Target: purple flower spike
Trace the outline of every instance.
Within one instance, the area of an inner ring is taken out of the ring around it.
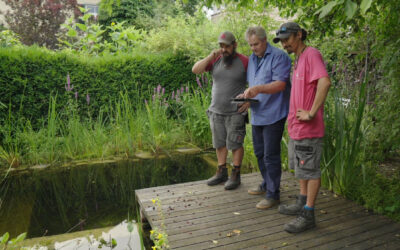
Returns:
[[[75,92],[75,98],[77,102],[78,99],[78,92]]]
[[[164,95],[165,93],[165,88],[162,88],[162,92],[161,95]]]
[[[148,102],[146,98],[145,100],[145,104],[148,105]]]
[[[333,64],[332,69],[331,75],[333,75],[335,72],[336,68],[336,64]]]
[[[187,85],[186,87],[186,93],[190,92],[189,91],[189,87]]]
[[[180,91],[183,95],[184,92],[184,89],[182,85]]]
[[[202,88],[201,82],[200,81],[198,77],[196,75],[196,80],[199,87]]]
[[[70,76],[68,72],[67,77],[67,84],[65,86],[66,91],[72,91],[73,88],[73,84],[71,88],[70,81]]]
[[[161,85],[158,85],[157,88],[157,95],[159,95],[161,90]]]
[[[88,93],[86,96],[87,105],[91,104],[90,103],[90,97]]]
[[[172,93],[172,99],[174,99],[175,95],[174,90]]]

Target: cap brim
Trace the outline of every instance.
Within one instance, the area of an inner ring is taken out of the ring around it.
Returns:
[[[293,33],[288,32],[290,33],[286,33],[282,34],[282,33],[275,37],[273,40],[274,43],[278,43],[281,39],[285,39],[289,37],[291,37],[289,36]]]
[[[222,43],[228,45],[230,45],[232,43],[224,39],[218,39],[218,43]]]

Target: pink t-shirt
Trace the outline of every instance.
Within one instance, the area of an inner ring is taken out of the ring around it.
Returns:
[[[307,47],[300,56],[296,67],[293,71],[292,80],[292,84],[288,120],[288,131],[291,139],[298,140],[309,138],[320,138],[324,136],[323,106],[319,109],[311,121],[299,121],[296,117],[296,112],[298,109],[311,110],[316,94],[318,80],[324,77],[328,77],[328,75],[324,62],[320,53],[318,50],[312,47]]]

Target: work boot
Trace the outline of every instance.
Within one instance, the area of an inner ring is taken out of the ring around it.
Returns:
[[[259,185],[255,188],[253,188],[248,190],[248,194],[252,195],[256,195],[265,194],[266,191],[264,189],[261,185],[262,184]]]
[[[280,205],[278,209],[279,213],[287,215],[297,215],[301,212],[302,208],[306,205],[307,197],[308,196],[302,195],[297,195],[296,203],[294,204],[284,205]]]
[[[226,181],[228,178],[227,170],[226,165],[227,164],[223,164],[218,166],[218,169],[215,175],[207,180],[207,185],[212,186],[217,185],[221,183]]]
[[[268,209],[275,206],[279,205],[280,201],[281,200],[277,200],[272,198],[266,198],[268,199],[264,199],[257,203],[256,206],[257,209],[261,209],[263,210]]]
[[[231,190],[235,189],[241,184],[240,171],[240,165],[239,167],[235,166],[232,170],[231,175],[229,179],[225,184],[225,190]]]
[[[284,225],[284,230],[290,233],[299,233],[304,231],[308,229],[314,228],[316,226],[315,223],[314,210],[307,210],[303,207],[299,215],[294,219],[288,223]]]

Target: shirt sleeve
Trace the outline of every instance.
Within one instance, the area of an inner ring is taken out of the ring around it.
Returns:
[[[273,62],[272,65],[272,81],[280,81],[289,82],[290,76],[291,65],[291,61],[290,57],[286,54],[285,53],[281,53],[275,57]]]
[[[213,66],[215,63],[216,62],[222,57],[220,56],[219,56],[213,60],[206,66],[205,71],[208,72],[212,70],[213,68]]]
[[[310,82],[315,82],[320,79],[324,77],[328,77],[328,75],[325,64],[322,57],[321,53],[317,50],[313,50],[309,55],[308,60],[310,72],[310,79],[309,77]]]

